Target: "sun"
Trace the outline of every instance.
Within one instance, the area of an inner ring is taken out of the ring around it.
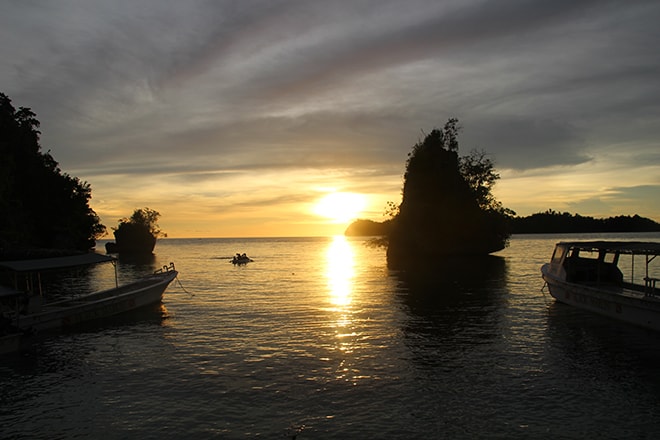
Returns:
[[[345,223],[355,219],[364,208],[366,204],[365,197],[360,194],[344,192],[334,192],[326,195],[317,202],[314,208],[314,214],[331,219],[335,223]]]

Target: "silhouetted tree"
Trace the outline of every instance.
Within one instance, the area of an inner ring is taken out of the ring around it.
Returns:
[[[118,227],[113,228],[116,244],[107,243],[106,250],[111,253],[130,253],[145,254],[153,251],[157,238],[163,236],[167,235],[160,230],[157,222],[160,217],[160,213],[149,208],[141,208],[134,211],[130,218],[123,218],[119,220]]]
[[[91,188],[88,183],[62,172],[50,152],[42,153],[39,141],[39,122],[31,109],[21,107],[16,111],[7,95],[0,93],[0,213],[0,253],[8,254],[16,249],[47,248],[54,249],[87,250],[93,247],[96,239],[104,234],[106,229],[94,211],[90,208]]]
[[[470,155],[462,158],[458,156],[458,120],[452,117],[441,130],[435,128],[420,142],[414,145],[406,163],[402,201],[392,223],[388,247],[388,261],[395,265],[416,259],[452,255],[466,255],[487,254],[504,248],[508,244],[509,233],[507,220],[513,212],[502,207],[491,193],[492,186],[499,177],[495,172],[492,162],[486,158],[484,153],[474,152]]]

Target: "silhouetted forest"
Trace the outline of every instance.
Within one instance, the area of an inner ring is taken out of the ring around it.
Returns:
[[[348,226],[344,234],[347,236],[384,236],[389,234],[390,228],[393,220],[387,220],[383,222],[378,222],[370,220],[361,219],[357,219]]]
[[[483,152],[473,151],[467,156],[458,156],[458,134],[460,130],[457,119],[453,118],[447,121],[442,130],[434,129],[421,141],[414,145],[408,156],[404,178],[402,201],[400,205],[391,209],[393,216],[388,237],[387,259],[390,266],[398,266],[425,259],[454,255],[484,255],[505,248],[510,235],[508,219],[513,213],[496,200],[491,191],[493,185],[499,178],[492,163]]]
[[[25,256],[40,256],[47,250],[71,250],[84,251],[94,247],[96,239],[104,234],[106,229],[95,212],[90,208],[91,188],[89,184],[61,171],[57,162],[49,152],[41,152],[39,124],[35,114],[28,108],[21,107],[17,110],[13,107],[8,96],[0,92],[0,258],[13,258]]]
[[[600,219],[566,212],[562,213],[549,210],[542,213],[538,213],[525,217],[516,217],[511,219],[511,229],[513,233],[521,234],[526,233],[585,233],[608,232],[647,232],[660,231],[660,224],[652,220],[638,215],[630,216],[619,216]]]
[[[510,231],[515,234],[553,233],[594,233],[617,232],[660,232],[660,223],[638,215],[628,216],[623,215],[601,219],[575,214],[557,212],[550,210],[545,212],[533,214],[525,217],[510,217]],[[349,225],[345,232],[346,236],[386,236],[389,232],[390,221],[381,222],[359,219]]]

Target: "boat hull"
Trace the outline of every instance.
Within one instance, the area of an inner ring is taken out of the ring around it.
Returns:
[[[170,270],[166,272],[155,274],[145,279],[113,289],[95,293],[71,300],[54,303],[50,305],[44,305],[40,312],[32,314],[19,316],[14,325],[25,331],[35,331],[65,329],[87,322],[94,321],[138,309],[162,301],[163,293],[168,286],[177,276],[177,270]]]
[[[560,302],[621,321],[660,332],[660,299],[655,296],[631,291],[621,288],[617,289],[579,284],[567,282],[552,275],[549,270],[548,265],[543,265],[542,270],[542,276],[547,285],[551,296]]]

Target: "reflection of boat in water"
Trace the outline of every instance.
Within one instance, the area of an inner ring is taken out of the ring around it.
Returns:
[[[620,320],[655,330],[660,330],[660,294],[655,285],[659,280],[651,264],[660,253],[660,243],[648,242],[627,242],[593,241],[591,242],[563,242],[557,243],[550,263],[544,264],[541,269],[542,276],[548,287],[551,295],[558,301]],[[643,273],[635,273],[635,256],[641,256]],[[628,272],[625,277],[621,269],[622,265]]]
[[[255,261],[248,257],[245,253],[241,254],[238,253],[232,258],[231,263],[235,265],[244,265],[250,262],[251,262]]]
[[[13,303],[13,309],[2,314],[15,327],[25,332],[30,331],[67,328],[85,322],[93,321],[141,308],[161,301],[165,290],[178,274],[172,263],[150,275],[128,284],[105,290],[81,295],[71,298],[46,302],[41,289],[41,271],[71,268],[106,262],[115,262],[115,258],[93,253],[75,256],[34,260],[5,261],[0,263],[0,267],[14,271],[16,283],[15,295],[7,297],[3,303],[7,305]],[[26,287],[25,291],[19,291],[18,286],[19,279]]]
[[[20,329],[13,325],[12,321],[9,317],[5,316],[5,310],[11,314],[12,310],[11,306],[15,303],[15,299],[20,292],[0,286],[0,315],[0,355],[17,351],[20,349],[21,342],[23,333]],[[9,307],[5,307],[5,303],[9,305]]]
[[[21,332],[12,332],[4,335],[0,335],[0,355],[15,352],[19,350],[21,346],[22,334]]]

